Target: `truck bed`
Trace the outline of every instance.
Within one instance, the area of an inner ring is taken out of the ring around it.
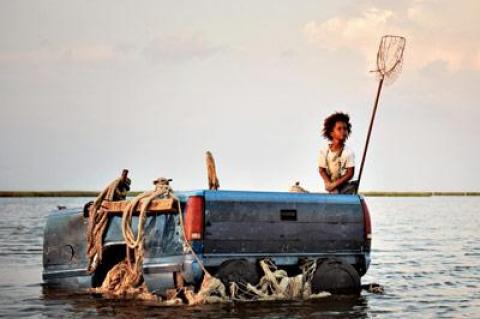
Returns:
[[[203,245],[205,254],[228,254],[232,253],[263,254],[295,254],[353,252],[363,252],[365,243],[362,207],[359,196],[304,193],[260,192],[225,191],[205,191],[205,227]]]

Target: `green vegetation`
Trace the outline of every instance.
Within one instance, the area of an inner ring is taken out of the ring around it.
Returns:
[[[100,193],[95,191],[0,191],[0,197],[91,197],[95,197]],[[129,192],[127,196],[136,196],[142,192]]]
[[[433,193],[431,192],[391,192],[371,191],[368,191],[364,192],[360,192],[362,195],[370,197],[429,197],[433,195]]]
[[[0,191],[0,197],[88,197],[93,198],[97,196],[99,192],[93,191]],[[393,192],[371,191],[368,191],[360,193],[363,195],[369,197],[420,197],[443,196],[480,196],[480,192]],[[135,191],[133,192],[129,192],[128,196],[135,196],[141,193],[140,191]]]
[[[361,192],[361,194],[365,196],[390,197],[420,197],[443,196],[480,196],[480,192],[383,192],[372,191],[368,192]]]

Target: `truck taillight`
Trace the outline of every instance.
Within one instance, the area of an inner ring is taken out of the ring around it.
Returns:
[[[203,238],[204,218],[204,201],[203,197],[199,196],[193,196],[188,199],[186,206],[185,215],[185,236],[187,240],[199,240]]]
[[[371,240],[372,236],[372,232],[371,221],[369,210],[367,205],[364,199],[362,197],[361,202],[361,204],[363,212],[364,222],[364,231],[365,239],[367,240]]]

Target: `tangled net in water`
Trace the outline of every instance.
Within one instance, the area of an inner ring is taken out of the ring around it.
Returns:
[[[250,284],[242,285],[239,283],[230,283],[230,291],[232,299],[244,301],[257,300],[283,300],[312,299],[330,296],[329,292],[312,293],[311,283],[316,267],[316,261],[308,261],[301,266],[302,273],[296,276],[289,277],[286,271],[277,268],[275,264],[268,259],[260,260],[260,266],[264,273],[258,284],[254,286]]]
[[[249,283],[230,282],[228,291],[221,280],[209,274],[205,274],[202,283],[197,293],[193,287],[182,287],[169,293],[168,297],[164,299],[150,292],[144,283],[137,287],[133,287],[129,281],[129,275],[130,269],[125,261],[120,262],[109,271],[101,287],[92,289],[91,292],[100,293],[108,297],[117,297],[155,301],[167,306],[176,305],[186,305],[190,306],[217,303],[226,303],[236,301],[263,301],[286,300],[313,299],[322,298],[330,296],[329,292],[312,293],[311,282],[317,263],[313,261],[308,262],[302,266],[302,273],[296,276],[289,277],[285,271],[277,268],[275,264],[268,259],[260,260],[260,266],[264,273],[257,286]]]

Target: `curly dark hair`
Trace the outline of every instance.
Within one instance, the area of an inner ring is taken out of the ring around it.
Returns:
[[[325,138],[332,141],[332,137],[330,135],[334,128],[336,123],[339,122],[343,122],[347,125],[347,129],[349,136],[351,132],[351,127],[350,118],[348,114],[340,112],[336,112],[327,117],[324,121],[324,124],[322,133]]]

